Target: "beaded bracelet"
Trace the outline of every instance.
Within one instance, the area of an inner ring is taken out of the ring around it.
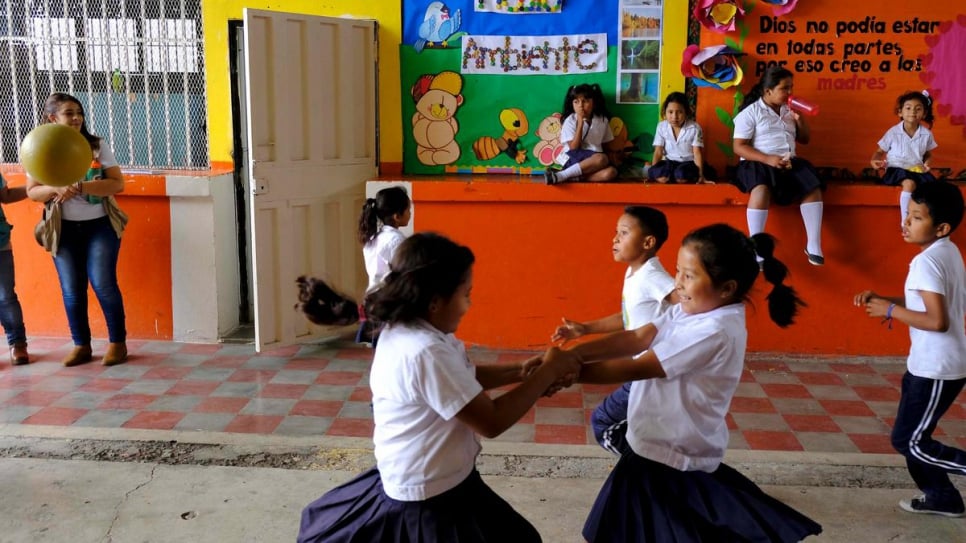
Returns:
[[[888,329],[892,330],[892,319],[893,321],[892,313],[897,304],[893,303],[887,308],[886,315],[884,321],[888,323]]]

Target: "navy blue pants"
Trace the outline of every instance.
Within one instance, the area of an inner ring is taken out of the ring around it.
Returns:
[[[595,438],[603,448],[620,456],[630,450],[626,440],[629,395],[631,383],[627,382],[604,399],[595,409],[591,418],[591,423]]]
[[[933,433],[939,420],[953,403],[966,383],[966,379],[952,380],[937,380],[915,376],[906,371],[902,381],[901,396],[896,419],[891,436],[893,447],[906,458],[907,468],[918,488],[925,493],[927,502],[931,505],[945,510],[962,511],[964,506],[963,498],[950,480],[948,473],[966,475],[966,451],[945,445],[933,439]]]

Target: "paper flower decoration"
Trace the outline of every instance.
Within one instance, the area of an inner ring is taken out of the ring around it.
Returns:
[[[743,73],[736,57],[745,54],[722,44],[701,49],[696,45],[690,45],[684,51],[682,63],[682,72],[685,77],[692,78],[695,85],[715,88],[720,90],[725,89],[738,85],[742,81]]]
[[[704,27],[716,32],[724,33],[735,30],[735,25],[736,17],[745,13],[742,7],[739,6],[735,0],[697,0],[694,10],[693,15]]]
[[[762,0],[764,3],[772,5],[773,9],[773,13],[777,16],[781,16],[790,12],[796,7],[798,0]]]

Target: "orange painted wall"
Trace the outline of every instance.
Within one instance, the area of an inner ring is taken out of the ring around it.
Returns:
[[[612,260],[611,243],[614,227],[624,204],[637,203],[656,206],[668,215],[671,237],[659,254],[666,268],[673,270],[680,241],[690,229],[722,220],[744,230],[746,198],[732,185],[690,186],[572,184],[551,188],[521,176],[483,182],[468,179],[428,180],[412,177],[415,230],[439,231],[472,248],[475,254],[473,305],[456,334],[468,343],[501,348],[542,348],[548,344],[550,334],[561,318],[591,319],[619,311],[624,267]],[[884,294],[900,295],[909,262],[918,250],[904,243],[899,235],[898,193],[891,188],[859,184],[831,186],[827,194],[823,235],[827,266],[811,267],[803,256],[804,232],[798,207],[772,207],[767,230],[779,238],[777,254],[791,269],[791,283],[808,303],[796,325],[782,331],[768,319],[763,278],[753,291],[754,308],[749,311],[750,350],[816,354],[901,355],[908,351],[908,329],[897,323],[891,331],[850,304],[855,293],[868,287]],[[962,247],[966,247],[966,235],[961,228],[952,238]]]
[[[172,333],[170,210],[163,175],[125,175],[125,191],[117,197],[118,203],[131,218],[123,236],[118,267],[119,283],[124,299],[128,337],[134,339],[171,339]],[[70,336],[56,272],[51,257],[33,240],[33,227],[41,216],[42,204],[25,200],[14,204],[4,205],[4,213],[13,226],[12,239],[16,270],[16,290],[22,306],[28,337],[47,336]],[[95,341],[106,340],[106,328],[102,313],[93,292],[89,291],[91,326]],[[26,178],[18,167],[4,166],[2,173],[9,186],[23,186]]]

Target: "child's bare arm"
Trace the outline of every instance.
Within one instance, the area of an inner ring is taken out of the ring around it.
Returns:
[[[877,148],[872,157],[870,162],[872,167],[876,169],[880,169],[886,166],[886,162],[885,160],[887,153],[886,151],[881,149],[882,148]]]
[[[557,327],[552,335],[551,340],[553,342],[564,340],[575,339],[587,334],[593,334],[613,332],[623,330],[623,319],[621,313],[617,313],[612,315],[588,322],[582,322],[574,321],[564,318],[562,320],[562,324]]]
[[[660,161],[664,158],[664,146],[654,145],[654,150],[652,158],[652,164],[655,164]]]
[[[27,197],[26,186],[11,187],[5,186],[0,191],[0,203],[8,204],[20,201]]]
[[[928,331],[945,332],[949,327],[948,310],[945,303],[945,296],[935,292],[919,291],[925,306],[925,311],[917,311],[911,310],[891,300],[883,298],[871,298],[866,305],[866,312],[872,317],[891,318],[902,322],[913,328]]]
[[[761,152],[754,148],[750,140],[735,138],[733,141],[733,149],[737,155],[747,160],[752,160],[764,163],[773,167],[778,168],[782,167],[782,157],[778,155],[769,155]]]

